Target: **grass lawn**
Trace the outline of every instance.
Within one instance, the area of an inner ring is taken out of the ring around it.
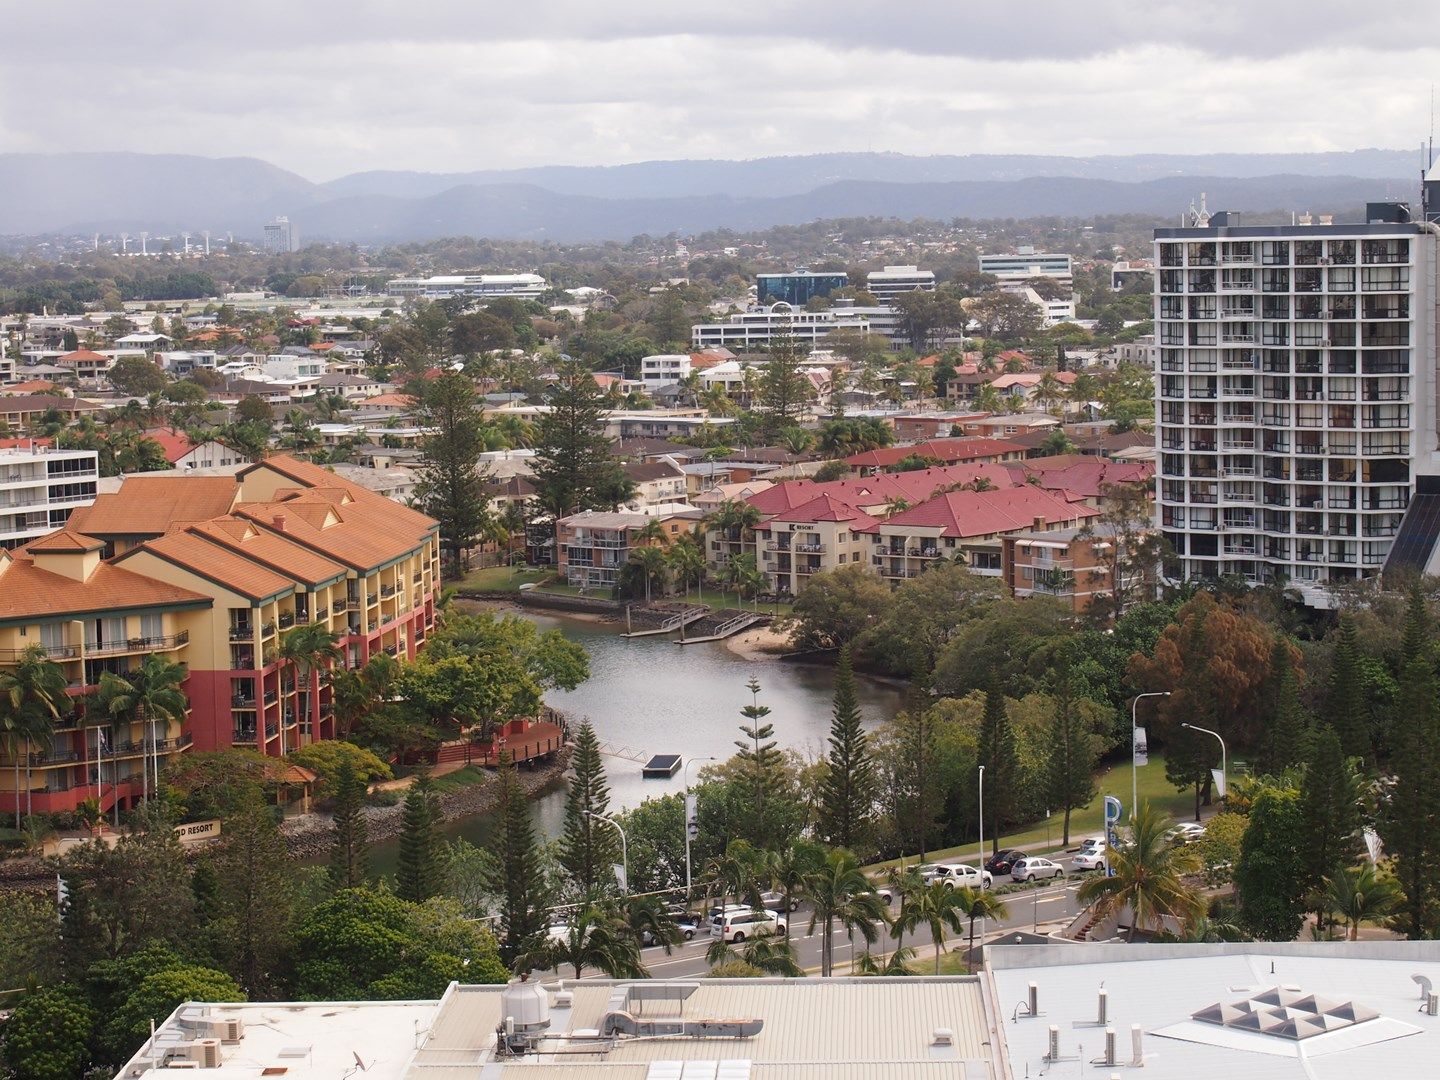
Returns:
[[[486,769],[472,765],[432,778],[432,785],[437,794],[446,794],[470,786],[486,782],[491,775]]]
[[[455,585],[463,590],[502,591],[517,591],[521,585],[538,582],[549,576],[553,572],[548,570],[517,567],[498,566],[473,569]]]
[[[1103,832],[1103,795],[1114,795],[1120,798],[1128,816],[1131,797],[1131,771],[1128,763],[1106,767],[1097,778],[1097,796],[1088,806],[1072,813],[1070,847],[1077,848],[1080,840]],[[1150,803],[1178,821],[1191,820],[1193,813],[1193,793],[1179,792],[1166,780],[1163,756],[1152,754],[1148,765],[1139,769],[1137,778],[1139,799]],[[1043,818],[1022,831],[1001,835],[1000,847],[1018,847],[1037,854],[1052,853],[1061,849],[1062,818],[1055,813],[1048,820]],[[943,861],[952,857],[973,861],[978,851],[978,843],[972,842],[965,845],[925,853],[927,861]],[[891,860],[868,867],[872,871],[886,868],[902,860]],[[986,856],[993,847],[991,836],[986,834]]]
[[[965,945],[958,945],[940,956],[939,975],[968,975],[970,971],[964,957]],[[935,958],[932,956],[915,959],[906,965],[912,974],[933,976],[936,972]]]

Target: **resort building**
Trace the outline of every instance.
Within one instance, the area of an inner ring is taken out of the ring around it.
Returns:
[[[1114,544],[1113,530],[1093,524],[1090,528],[1030,531],[1002,537],[1001,564],[1006,585],[1011,594],[1019,598],[1040,595],[1056,597],[1068,603],[1075,614],[1083,614],[1096,600],[1108,605],[1113,594],[1110,555]],[[1122,583],[1128,596],[1143,586],[1143,576],[1138,574]]]
[[[688,507],[676,508],[673,504],[650,507],[644,512],[634,511],[609,512],[586,511],[559,519],[555,524],[556,568],[571,586],[590,589],[610,590],[619,582],[622,569],[628,561],[632,549],[672,540],[693,527],[702,517],[701,513]],[[651,523],[659,521],[666,541],[641,539],[637,534]]]
[[[822,494],[794,509],[782,511],[760,524],[755,531],[758,567],[767,577],[772,592],[797,595],[815,574],[862,562],[867,550],[865,530],[877,524],[874,517],[829,494]]]
[[[403,277],[387,280],[386,290],[391,296],[436,299],[462,296],[484,298],[513,297],[528,299],[539,299],[549,287],[546,279],[534,273],[506,274],[433,275],[425,278]]]
[[[1388,564],[1424,570],[1433,562],[1440,520],[1429,512],[1406,519],[1413,494],[1440,489],[1435,377],[1437,237],[1430,223],[1413,220],[1405,203],[1370,203],[1363,223],[1339,224],[1326,217],[1280,226],[1246,227],[1226,211],[1200,216],[1192,227],[1156,229],[1157,440],[1160,459],[1159,522],[1184,579],[1234,576],[1253,583],[1288,582],[1313,605],[1329,606],[1329,586],[1375,574]],[[1413,522],[1410,543],[1395,539]]]
[[[62,527],[76,509],[93,502],[96,496],[98,476],[98,453],[90,450],[61,450],[27,441],[13,447],[0,449],[0,548],[13,549]]]
[[[188,750],[247,745],[273,756],[335,732],[329,688],[276,655],[280,637],[292,626],[316,622],[335,633],[342,664],[355,668],[379,653],[411,659],[433,626],[439,574],[438,525],[426,516],[307,463],[277,455],[246,467],[234,476],[130,477],[116,494],[101,495],[60,530],[0,557],[0,591],[8,599],[0,615],[0,664],[15,662],[29,645],[39,644],[64,671],[74,705],[43,744],[23,744],[22,803],[37,812],[72,810],[84,799],[97,798],[103,810],[132,804],[143,790],[143,739],[161,759]],[[188,709],[183,723],[156,723],[150,733],[120,717],[86,718],[82,701],[107,670],[123,677],[153,653],[185,665]],[[0,754],[0,810],[16,806],[13,759]]]

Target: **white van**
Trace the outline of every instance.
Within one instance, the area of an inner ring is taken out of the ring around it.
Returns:
[[[727,943],[737,943],[760,934],[784,934],[787,924],[784,918],[771,911],[746,908],[739,910],[728,910],[711,918],[711,936]]]

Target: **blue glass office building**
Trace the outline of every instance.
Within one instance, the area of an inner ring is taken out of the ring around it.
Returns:
[[[757,301],[762,304],[783,301],[794,306],[802,306],[815,296],[823,296],[841,288],[847,287],[849,283],[848,274],[841,272],[814,273],[802,271],[787,273],[757,274]]]

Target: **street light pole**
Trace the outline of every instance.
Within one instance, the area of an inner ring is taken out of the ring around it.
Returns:
[[[714,755],[688,759],[683,771],[683,777],[685,785],[684,800],[683,824],[685,839],[686,883],[685,904],[689,904],[691,900],[692,874],[690,825],[689,818],[690,791],[689,768],[697,762],[716,761]]]
[[[1138,703],[1141,699],[1149,697],[1170,697],[1172,693],[1168,691],[1140,693],[1136,696],[1132,703],[1132,797],[1131,812],[1133,820],[1138,808],[1138,765],[1136,745]]]
[[[606,823],[615,828],[620,836],[622,844],[622,875],[624,879],[621,891],[628,895],[629,886],[628,877],[628,839],[624,828],[615,820],[611,817],[587,810],[583,812],[586,816]]]
[[[981,884],[983,889],[983,872],[985,859],[984,854],[984,823],[983,819],[984,811],[983,782],[985,765],[978,765],[978,774],[979,848],[979,869],[982,875]]]
[[[1216,731],[1187,723],[1182,723],[1180,727],[1211,735],[1219,741],[1222,754],[1221,785],[1221,797],[1224,798],[1228,783],[1228,762],[1226,745],[1222,736]]]

